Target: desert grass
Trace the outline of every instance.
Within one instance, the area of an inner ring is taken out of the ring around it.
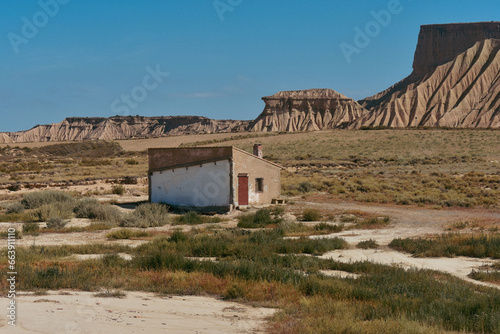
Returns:
[[[484,233],[478,234],[470,234],[448,233],[432,238],[415,238],[395,239],[388,245],[394,249],[400,251],[408,252],[416,256],[423,257],[442,257],[465,256],[479,258],[492,257],[490,258],[500,259],[500,234],[496,233],[488,234]]]
[[[475,286],[448,275],[428,270],[404,269],[365,262],[341,263],[326,259],[296,255],[302,244],[301,240],[283,240],[292,245],[289,252],[280,254],[281,232],[277,230],[249,232],[234,229],[222,232],[185,233],[177,231],[176,236],[162,237],[134,249],[115,246],[63,246],[20,248],[19,289],[34,291],[60,289],[77,289],[96,292],[138,290],[169,294],[183,294],[212,295],[262,306],[277,307],[281,310],[268,322],[269,333],[452,333],[462,332],[483,333],[500,333],[500,292],[496,289]],[[109,253],[104,258],[82,261],[60,261],[55,257],[79,252],[93,254]],[[318,270],[339,270],[359,274],[358,279],[325,277]],[[213,255],[219,258],[217,262],[195,260],[187,257]],[[115,254],[120,251],[134,254],[132,261],[126,261]],[[314,249],[320,249],[322,240],[312,240]],[[0,260],[0,267],[6,267],[6,257]],[[6,288],[6,282],[0,282],[1,288]]]
[[[119,229],[113,231],[106,234],[106,238],[111,239],[119,240],[122,239],[143,239],[149,237],[151,237],[151,234],[145,231],[140,231],[128,229]]]
[[[238,216],[238,227],[243,228],[261,228],[265,227],[274,226],[284,221],[281,216],[284,211],[278,210],[280,211],[274,211],[265,207],[264,209],[260,209],[256,212],[242,215]]]
[[[125,227],[139,227],[143,228],[161,226],[168,224],[172,222],[171,214],[169,212],[169,208],[165,205],[154,203],[143,203],[138,206],[135,210],[124,217],[123,218],[120,223],[120,226]]]

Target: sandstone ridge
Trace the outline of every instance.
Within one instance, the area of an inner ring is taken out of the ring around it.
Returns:
[[[250,124],[250,131],[274,132],[279,131],[314,131],[326,129],[332,129],[346,126],[354,120],[364,115],[367,111],[354,100],[347,97],[331,89],[309,89],[311,90],[289,91],[280,92],[270,96],[262,98],[266,105],[259,117]]]
[[[11,133],[0,133],[0,143],[42,142],[57,141],[102,140],[112,140],[138,138],[158,137],[170,135],[201,133],[235,132],[242,131],[248,126],[249,121],[223,120],[215,120],[203,117],[193,116],[148,117],[136,116],[116,116],[108,118],[93,118],[77,117],[67,118],[61,122],[47,125],[38,125],[29,130]]]

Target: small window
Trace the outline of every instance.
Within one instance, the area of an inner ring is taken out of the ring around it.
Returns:
[[[264,179],[262,178],[256,178],[256,191],[259,192],[263,192],[264,190]]]

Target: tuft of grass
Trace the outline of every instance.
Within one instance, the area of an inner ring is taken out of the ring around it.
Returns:
[[[305,221],[309,222],[316,221],[320,221],[322,218],[322,214],[317,209],[307,208],[309,209],[305,209],[302,213],[302,220]]]
[[[344,225],[342,224],[329,224],[324,222],[314,226],[314,230],[319,231],[330,233],[336,233],[340,232],[344,230]]]
[[[50,190],[42,191],[24,194],[21,203],[25,209],[34,209],[39,208],[43,206],[58,203],[67,203],[71,205],[74,201],[74,198],[69,193],[58,191]]]
[[[112,205],[106,204],[101,203],[95,199],[89,198],[84,198],[79,200],[73,210],[77,218],[87,218],[97,222],[105,222],[111,225],[117,225],[122,219],[122,215],[117,207]]]
[[[109,290],[110,289],[97,293],[94,294],[94,297],[109,298],[121,298],[119,299],[126,297],[126,295],[124,292],[117,290]]]
[[[15,202],[7,207],[6,213],[9,214],[20,214],[24,212],[25,210],[25,206],[20,202]]]
[[[126,190],[125,186],[121,185],[114,185],[112,188],[112,194],[120,195],[121,196],[125,194]]]
[[[45,204],[35,209],[30,213],[32,221],[39,222],[47,222],[51,220],[57,220],[55,219],[64,220],[69,219],[73,217],[74,201],[61,201],[59,202],[54,202],[49,204]]]
[[[238,217],[238,221],[239,221],[237,226],[241,228],[258,228],[267,227],[267,226],[280,224],[284,220],[279,214],[275,214],[269,209],[263,208],[265,209],[260,209],[256,212],[252,214],[248,214],[242,215]]]
[[[213,223],[219,223],[223,220],[221,218],[216,216],[212,217],[199,214],[193,210],[182,215],[176,217],[174,223],[176,225],[195,225]]]
[[[119,226],[126,227],[139,227],[143,228],[152,227],[162,226],[171,223],[171,216],[168,211],[168,206],[156,203],[143,203],[138,206],[135,211],[129,214],[122,219]]]
[[[60,230],[62,229],[66,226],[67,222],[62,219],[63,218],[57,217],[53,217],[49,219],[46,224],[48,229]]]
[[[479,258],[492,257],[490,258],[500,259],[500,234],[497,233],[489,235],[485,234],[469,234],[450,233],[443,234],[434,238],[417,238],[395,239],[388,245],[393,249],[410,253],[416,256],[423,257],[444,257],[465,256]]]
[[[24,223],[22,229],[23,233],[36,236],[39,235],[40,230],[39,225],[38,223],[30,222],[26,223]]]
[[[373,239],[369,239],[369,240],[359,242],[356,246],[357,248],[364,249],[376,249],[379,247],[378,243],[374,240]]]
[[[388,227],[390,224],[390,218],[388,217],[376,217],[374,218],[358,220],[357,220],[353,227],[353,228],[364,229],[379,229]]]
[[[106,238],[111,239],[137,239],[151,236],[150,233],[143,231],[137,231],[129,229],[119,229],[106,234]]]

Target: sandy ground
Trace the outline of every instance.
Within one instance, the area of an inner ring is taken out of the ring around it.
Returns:
[[[54,291],[42,296],[28,295],[21,295],[17,297],[17,319],[15,328],[9,325],[5,316],[0,317],[0,333],[45,333],[49,334],[110,333],[126,334],[131,333],[170,333],[174,334],[195,333],[205,334],[216,333],[264,333],[265,319],[273,314],[276,310],[267,308],[256,308],[232,302],[227,302],[208,297],[186,296],[170,296],[164,297],[156,296],[150,293],[132,292],[127,292],[124,298],[111,298],[95,297],[93,293],[87,292],[68,292]],[[7,299],[1,299],[2,309],[7,306]]]
[[[370,261],[383,264],[400,266],[404,268],[430,269],[444,272],[455,276],[472,283],[491,287],[500,288],[500,285],[481,282],[468,278],[467,275],[485,265],[490,265],[494,263],[494,259],[481,259],[464,257],[444,258],[416,258],[409,254],[401,253],[386,247],[394,238],[403,238],[422,237],[445,233],[447,229],[453,223],[465,221],[479,221],[486,222],[490,225],[500,226],[500,210],[470,209],[444,209],[438,210],[412,206],[403,206],[357,203],[353,202],[329,201],[325,200],[317,202],[305,201],[299,201],[298,204],[327,210],[348,211],[359,211],[376,215],[387,216],[391,217],[391,226],[383,229],[367,230],[349,230],[325,236],[315,236],[311,238],[332,237],[341,237],[349,243],[351,249],[343,250],[338,250],[324,254],[321,258],[327,258],[343,262]],[[375,250],[355,249],[356,244],[370,239],[375,240],[381,247]]]

